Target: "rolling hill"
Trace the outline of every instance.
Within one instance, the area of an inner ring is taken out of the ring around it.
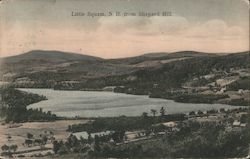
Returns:
[[[57,63],[55,62],[75,61],[79,61],[83,60],[88,61],[99,61],[103,60],[102,58],[91,56],[79,54],[74,53],[70,53],[58,51],[50,51],[38,50],[34,50],[20,55],[8,57],[4,58],[3,60],[8,63],[11,62],[16,62],[32,60],[40,60],[53,62]]]
[[[239,53],[228,55],[203,53],[191,51],[185,51],[173,53],[150,53],[139,56],[126,58],[114,59],[104,59],[97,57],[57,51],[49,51],[35,50],[16,56],[2,58],[2,64],[0,70],[1,80],[15,83],[19,86],[30,87],[53,87],[56,83],[64,81],[82,83],[81,87],[91,86],[102,87],[108,85],[143,85],[152,85],[152,83],[164,83],[164,81],[168,81],[168,85],[178,86],[190,78],[199,74],[203,74],[208,73],[215,68],[218,69],[225,69],[239,67],[249,67],[248,62],[248,52]]]

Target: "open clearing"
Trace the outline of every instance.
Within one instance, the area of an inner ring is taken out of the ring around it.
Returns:
[[[18,124],[1,124],[0,127],[0,140],[1,146],[5,144],[10,145],[15,144],[19,147],[18,148],[17,152],[22,151],[29,151],[34,149],[38,149],[38,151],[34,151],[31,153],[29,153],[29,155],[37,153],[41,153],[39,152],[40,147],[38,146],[33,146],[29,147],[23,144],[24,143],[26,138],[27,138],[27,133],[29,133],[33,134],[35,139],[36,138],[40,136],[38,135],[45,133],[46,131],[48,132],[52,131],[56,140],[65,140],[70,134],[70,133],[66,131],[68,127],[68,125],[81,123],[85,123],[89,120],[81,119],[83,120],[62,120],[51,122],[29,122]],[[52,143],[48,142],[45,146],[47,148],[52,148]],[[7,139],[8,135],[11,136],[11,139]],[[0,150],[0,154],[1,152],[3,150]]]

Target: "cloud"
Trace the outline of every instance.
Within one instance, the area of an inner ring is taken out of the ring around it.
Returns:
[[[250,1],[248,0],[240,0],[242,1],[249,5]]]
[[[206,38],[219,39],[240,38],[246,38],[248,30],[246,28],[242,28],[238,26],[230,26],[224,21],[219,19],[215,19],[207,21],[200,23],[193,24],[191,25],[189,21],[185,18],[180,16],[162,17],[140,17],[103,17],[99,19],[98,23],[100,24],[97,32],[103,33],[104,32],[111,34],[119,35],[126,34],[137,36],[156,36],[160,35],[171,36],[186,38]]]
[[[242,27],[236,26],[229,26],[222,20],[214,19],[201,24],[199,24],[193,27],[189,28],[190,29],[186,32],[186,36],[188,37],[205,38],[223,39],[228,38],[245,38],[247,35],[247,29],[245,32]]]
[[[83,27],[76,27],[74,25],[61,29],[57,29],[49,27],[44,24],[38,22],[34,24],[32,28],[16,23],[10,27],[4,29],[8,30],[1,35],[5,39],[1,44],[1,53],[15,54],[35,49],[56,50],[75,52],[108,58],[122,57],[139,55],[148,52],[171,52],[185,50],[191,50],[207,52],[231,52],[244,51],[249,49],[249,39],[247,35],[248,31],[246,28],[228,25],[224,20],[217,19],[196,23],[192,23],[186,18],[179,16],[174,16],[170,17],[102,17],[98,19],[98,26],[95,31],[91,31],[87,30]]]
[[[167,34],[169,35],[181,33],[183,31],[187,28],[188,28],[189,23],[187,19],[186,18],[177,16],[165,17],[156,16],[152,17],[142,17],[137,16],[133,17],[101,17],[98,21],[99,24],[100,22],[100,26],[98,31],[111,32],[122,34],[124,33],[128,34],[141,35],[149,35],[154,36],[152,35]]]

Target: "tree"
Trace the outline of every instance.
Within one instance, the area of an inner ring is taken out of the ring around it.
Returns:
[[[161,116],[164,116],[166,111],[167,110],[163,107],[161,107],[160,112]]]
[[[122,142],[125,135],[125,131],[123,130],[118,130],[120,131],[115,131],[112,135],[112,139],[117,143]]]
[[[220,111],[220,113],[225,113],[225,109],[223,108],[221,108]]]
[[[42,141],[41,139],[35,139],[34,142],[34,144],[41,145]]]
[[[3,152],[4,151],[5,152],[9,150],[9,146],[5,145],[4,144],[1,148]]]
[[[194,113],[196,112],[193,111],[189,112],[190,117],[191,116],[194,116],[196,114]]]
[[[92,143],[92,139],[91,134],[90,132],[86,132],[88,133],[88,144],[91,144]]]
[[[78,147],[79,146],[79,142],[76,136],[73,135],[71,138],[72,143],[71,143],[73,147]]]
[[[8,140],[9,141],[10,141],[12,137],[8,134],[7,138]]]
[[[198,115],[203,115],[204,113],[203,112],[199,110],[198,113]]]
[[[157,110],[153,109],[151,109],[151,112],[155,118],[156,113],[157,115]]]
[[[95,151],[100,151],[100,147],[99,143],[100,141],[98,140],[100,140],[98,135],[95,135],[94,138],[94,143],[95,143],[94,147]]]
[[[17,145],[11,145],[10,148],[10,150],[13,150],[13,152],[17,152],[16,151],[18,147]]]
[[[148,113],[147,112],[143,112],[142,115],[142,116],[144,119],[148,117]]]
[[[27,137],[28,139],[32,139],[33,138],[33,134],[29,133],[27,133]]]
[[[26,145],[30,146],[33,142],[32,140],[28,139],[26,139],[25,142]]]
[[[55,154],[57,154],[59,149],[60,149],[60,143],[57,142],[59,141],[54,141],[53,144],[53,150]]]
[[[48,111],[47,114],[49,116],[53,115],[52,114],[51,111]]]
[[[54,133],[51,131],[49,132],[51,136],[54,136]]]
[[[3,145],[1,148],[3,152],[3,154],[9,155],[9,158],[11,156],[10,149],[10,147],[6,145]]]
[[[44,135],[42,138],[41,148],[44,148],[47,142],[48,138]]]

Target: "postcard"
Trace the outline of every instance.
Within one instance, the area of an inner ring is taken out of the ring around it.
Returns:
[[[250,107],[249,0],[84,0],[0,0],[0,159],[11,158],[79,159],[84,158],[250,158]]]

